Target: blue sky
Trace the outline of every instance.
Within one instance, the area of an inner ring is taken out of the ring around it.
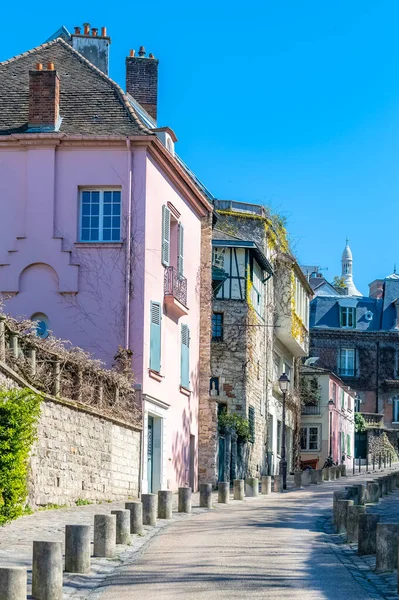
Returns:
[[[257,1],[249,3],[205,0],[196,4],[181,1],[121,2],[68,1],[39,12],[36,5],[23,0],[17,4],[7,3],[2,7],[0,61],[40,44],[63,23],[70,30],[86,21],[97,27],[106,26],[111,37],[111,77],[124,86],[124,59],[131,47],[137,49],[142,44],[160,60],[159,123],[173,128],[179,139],[177,151],[217,197],[269,204],[287,217],[293,246],[301,262],[329,268],[325,273],[329,279],[340,272],[340,257],[348,235],[354,256],[354,270],[356,286],[365,294],[370,280],[390,274],[399,255],[394,244],[397,232],[399,135],[399,2],[395,0],[304,0]]]

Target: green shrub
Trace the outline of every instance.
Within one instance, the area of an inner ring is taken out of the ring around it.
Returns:
[[[358,433],[365,432],[367,428],[366,422],[362,414],[360,413],[355,413],[355,431]]]
[[[219,430],[222,434],[227,431],[235,431],[238,438],[242,441],[249,441],[251,438],[251,434],[250,430],[249,421],[241,416],[233,413],[227,413],[227,410],[223,410],[218,417],[218,422]]]
[[[27,388],[21,389],[14,388],[10,390],[0,390],[0,525],[18,517],[23,514],[28,493],[27,481],[28,477],[28,460],[31,447],[35,439],[37,423],[40,411],[41,396]]]

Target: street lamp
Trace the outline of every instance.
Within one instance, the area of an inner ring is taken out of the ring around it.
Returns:
[[[333,437],[332,426],[332,410],[335,405],[334,401],[331,398],[328,403],[329,411],[329,457],[332,463],[333,461],[333,456],[332,441]]]
[[[286,413],[286,394],[289,387],[290,381],[285,372],[279,378],[278,383],[283,396],[282,409],[282,445],[281,452],[280,473],[282,474],[283,486],[283,490],[287,490],[287,471],[286,448],[286,427],[285,423]]]

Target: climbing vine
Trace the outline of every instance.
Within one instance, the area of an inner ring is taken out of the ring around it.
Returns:
[[[363,415],[360,413],[355,413],[355,432],[357,433],[361,433],[366,431],[367,427],[366,422]]]
[[[28,459],[31,447],[35,439],[37,423],[40,413],[41,396],[27,388],[21,389],[13,388],[9,390],[0,390],[0,526],[22,515],[28,492],[27,484],[28,474]]]
[[[251,436],[249,422],[248,420],[237,414],[233,413],[228,413],[227,410],[223,410],[218,417],[218,425],[220,433],[235,431],[239,441],[245,442],[250,440]]]

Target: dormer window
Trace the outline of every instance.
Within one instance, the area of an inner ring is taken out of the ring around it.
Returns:
[[[341,306],[340,309],[340,323],[341,327],[348,328],[355,328],[356,326],[356,308],[354,307],[345,307]]]

